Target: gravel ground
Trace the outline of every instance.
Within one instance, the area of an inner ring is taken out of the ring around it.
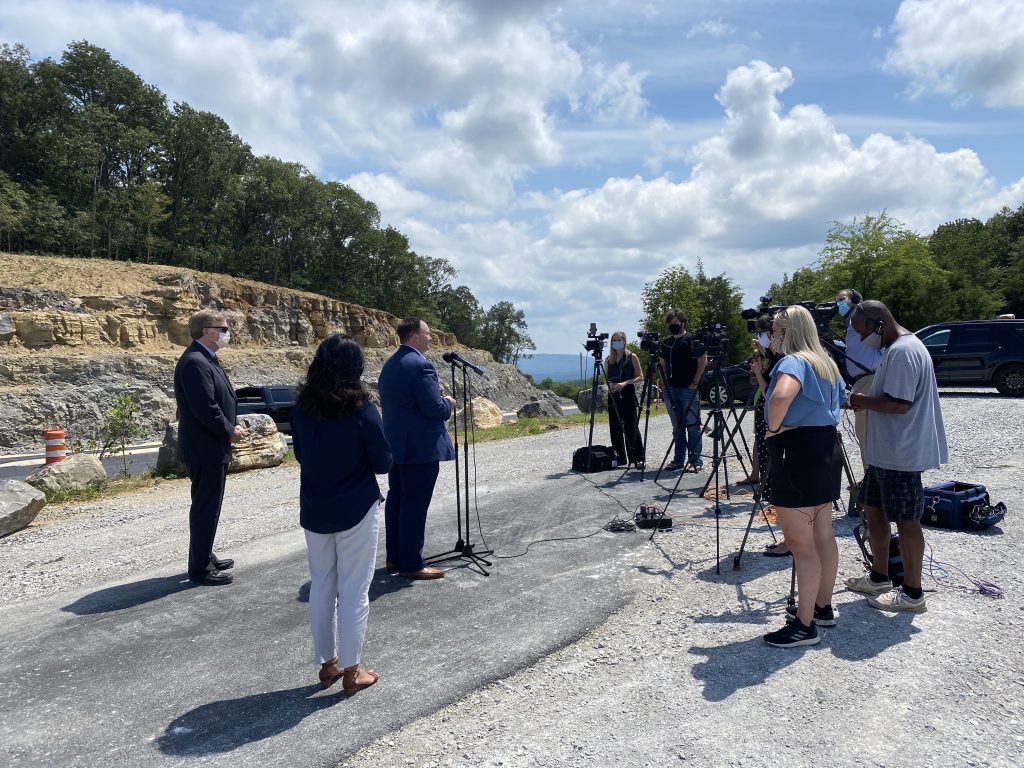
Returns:
[[[620,766],[709,765],[1018,766],[1024,763],[1024,661],[1020,515],[1022,508],[1024,402],[963,391],[944,395],[942,403],[950,440],[951,465],[926,476],[926,482],[953,479],[984,483],[1010,509],[1003,525],[977,534],[930,530],[925,534],[935,560],[949,564],[950,578],[940,584],[926,577],[929,611],[922,615],[887,615],[867,607],[863,598],[838,588],[834,600],[840,620],[817,647],[788,650],[765,647],[760,635],[781,625],[789,583],[789,559],[766,559],[757,554],[769,539],[764,526],[756,524],[739,572],[730,567],[751,507],[748,496],[721,503],[721,574],[715,570],[715,516],[710,504],[683,490],[670,503],[676,529],[657,536],[631,571],[606,575],[629,582],[636,595],[627,606],[578,641],[370,745],[340,763],[365,768],[392,766]],[[46,509],[31,529],[0,540],[0,602],[23,601],[129,573],[181,567],[188,482],[176,482],[130,497]],[[297,469],[286,467],[230,478],[218,546],[225,553],[239,544],[296,528]],[[576,430],[505,443],[479,446],[481,494],[519,472],[549,472],[551,456],[580,441]],[[668,493],[648,483],[614,483],[617,473],[593,475],[595,505],[606,505],[609,517],[653,498],[665,502]],[[862,572],[847,518],[836,516],[841,579]],[[972,591],[964,573],[1000,584],[1006,596],[995,600]],[[668,426],[664,417],[652,421],[651,459],[664,454]],[[851,426],[847,442],[854,465],[858,464]],[[531,454],[549,463],[530,467]],[[544,557],[539,547],[529,557]]]

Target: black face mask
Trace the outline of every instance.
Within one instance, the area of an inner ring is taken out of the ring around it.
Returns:
[[[674,335],[678,334],[682,329],[682,325],[678,323],[673,323],[668,326],[670,333]]]

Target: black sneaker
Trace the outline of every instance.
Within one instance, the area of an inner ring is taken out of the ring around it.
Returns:
[[[816,625],[824,627],[832,627],[836,625],[836,615],[831,605],[820,607],[815,604],[813,621]],[[792,622],[796,617],[796,606],[787,606],[786,611],[786,622]]]
[[[821,640],[813,620],[809,628],[804,626],[798,619],[788,623],[781,629],[764,635],[765,643],[775,647],[794,647],[818,644]]]

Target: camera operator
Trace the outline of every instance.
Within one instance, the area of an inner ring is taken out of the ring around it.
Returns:
[[[888,308],[882,302],[868,300],[852,312],[852,324],[865,341],[875,335],[885,350],[870,393],[850,395],[850,407],[856,411],[867,411],[866,459],[869,465],[857,497],[862,506],[874,560],[869,574],[845,581],[848,589],[869,595],[868,605],[886,611],[926,612],[926,606],[921,584],[922,567],[925,544],[921,522],[925,506],[922,473],[948,462],[948,448],[932,360],[927,349],[914,333],[899,325]],[[902,586],[894,589],[888,573],[890,523],[896,523],[905,573]]]
[[[817,644],[820,640],[816,625],[831,626],[836,622],[831,603],[838,567],[838,551],[832,529],[831,503],[839,497],[842,462],[836,429],[845,397],[844,383],[836,364],[823,349],[813,317],[807,309],[794,304],[774,316],[773,346],[785,355],[777,364],[768,392],[766,437],[772,486],[772,496],[785,539],[794,558],[798,588],[798,601],[795,613],[787,614],[788,625],[763,637],[770,646],[789,647]]]
[[[643,445],[638,426],[638,403],[635,385],[643,382],[642,369],[637,355],[626,349],[626,334],[622,331],[615,331],[610,338],[610,352],[605,362],[606,376],[610,397],[614,399],[614,404],[609,404],[609,424],[611,440],[620,466],[635,464],[638,469],[642,469],[644,461]]]
[[[679,309],[671,309],[665,316],[665,322],[671,335],[662,340],[662,359],[661,363],[666,399],[674,415],[673,424],[675,445],[673,461],[667,465],[666,469],[679,469],[685,471],[699,472],[703,468],[699,386],[707,364],[707,358],[704,347],[694,336],[686,332],[687,316]],[[689,469],[687,469],[687,454],[689,454]]]
[[[839,314],[843,317],[847,327],[845,340],[847,360],[845,364],[847,373],[853,383],[851,394],[865,394],[870,392],[875,371],[882,357],[879,344],[879,337],[872,333],[865,342],[851,324],[855,308],[861,304],[862,295],[854,289],[847,288],[839,291],[836,295],[836,302]],[[862,466],[866,472],[865,447],[866,414],[862,409],[854,413],[855,432],[860,451]]]

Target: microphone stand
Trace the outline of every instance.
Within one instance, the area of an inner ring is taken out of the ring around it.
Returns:
[[[485,557],[493,554],[493,550],[486,549],[477,551],[470,541],[470,509],[469,444],[468,439],[471,402],[469,396],[470,389],[468,371],[472,369],[475,373],[481,370],[461,359],[448,359],[451,368],[452,390],[453,396],[457,394],[455,369],[460,369],[462,373],[462,385],[461,389],[462,411],[466,420],[462,431],[463,439],[463,448],[460,465],[460,454],[458,442],[458,410],[453,408],[454,429],[456,512],[458,536],[454,547],[450,550],[426,559],[429,565],[454,560],[465,560],[484,576],[489,576],[489,572],[484,566],[491,566],[491,562]],[[463,472],[464,480],[460,487],[460,468]],[[465,532],[463,532],[463,513],[465,525]]]

